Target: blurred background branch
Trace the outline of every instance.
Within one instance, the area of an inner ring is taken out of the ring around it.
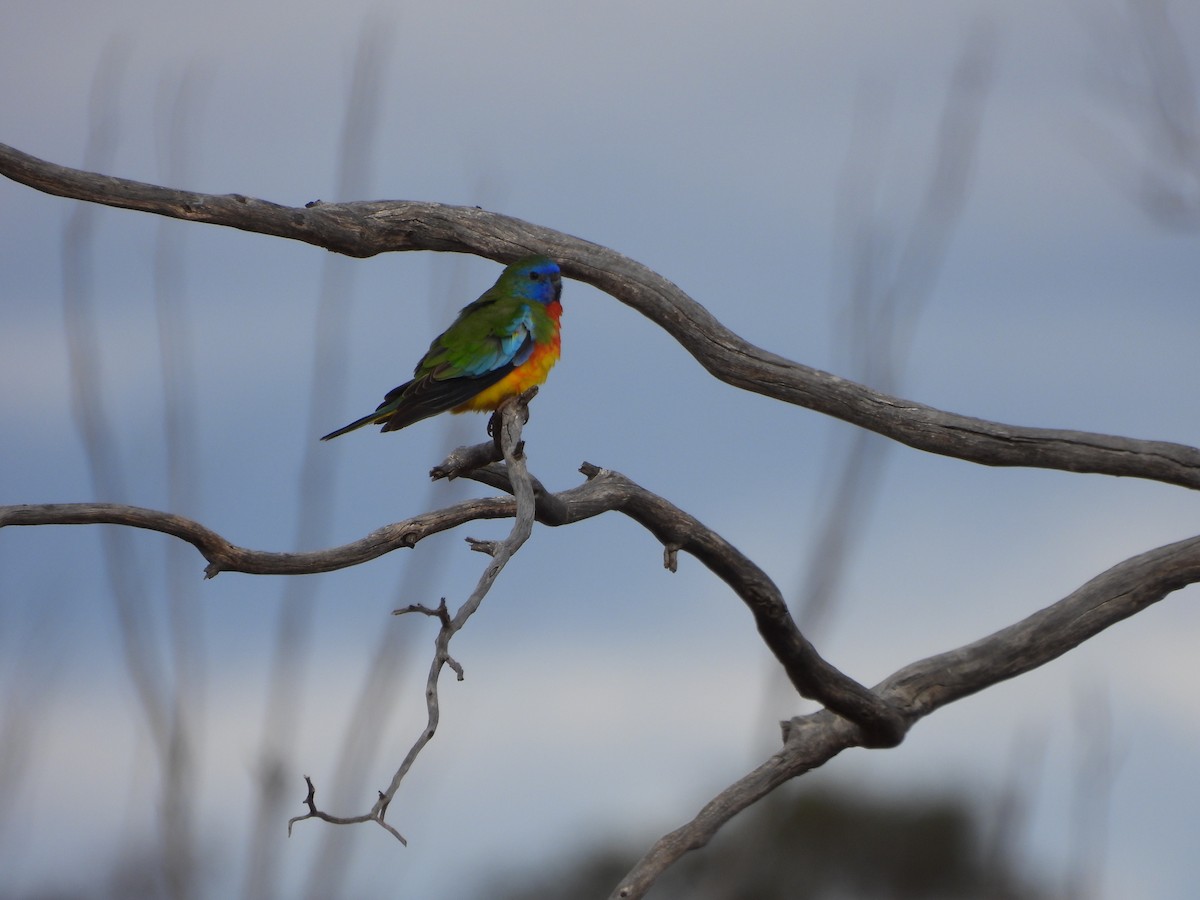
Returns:
[[[1186,26],[1178,23],[1167,0],[1125,0],[1105,15],[1092,11],[1092,29],[1097,41],[1094,81],[1102,98],[1124,128],[1107,128],[1093,123],[1089,150],[1103,159],[1105,167],[1152,221],[1167,229],[1189,233],[1200,229],[1200,106],[1197,97],[1195,46],[1186,41]]]
[[[966,44],[950,78],[922,202],[904,237],[898,240],[880,220],[878,179],[884,169],[890,92],[887,86],[874,81],[860,85],[850,146],[840,183],[837,225],[843,296],[838,298],[835,343],[847,358],[846,370],[854,379],[888,394],[899,394],[913,339],[970,190],[970,179],[995,64],[997,38],[992,28],[980,25]],[[864,533],[886,471],[886,458],[893,445],[868,430],[838,430],[830,453],[831,471],[822,479],[826,494],[794,606],[799,627],[811,636],[819,633],[832,609],[842,578]]]
[[[278,824],[285,819],[289,800],[298,792],[294,748],[305,706],[305,693],[319,584],[310,579],[290,579],[282,585],[270,687],[266,698],[258,756],[259,797],[244,890],[246,898],[267,898],[277,895],[283,836]],[[337,156],[336,197],[349,199],[369,194],[378,149],[377,128],[385,95],[384,86],[395,41],[396,27],[394,16],[377,12],[362,19]],[[323,424],[336,418],[346,399],[346,361],[349,355],[348,330],[353,319],[356,273],[349,260],[332,255],[324,257],[314,330],[306,435],[325,433]],[[296,521],[295,546],[301,550],[328,543],[339,482],[336,458],[310,439],[304,442],[296,495],[305,498]]]

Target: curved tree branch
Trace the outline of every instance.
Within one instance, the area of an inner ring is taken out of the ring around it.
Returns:
[[[537,250],[555,257],[567,276],[592,285],[632,307],[663,328],[717,378],[737,387],[827,414],[922,450],[992,466],[1023,466],[1143,478],[1200,489],[1200,450],[1175,443],[1132,439],[1085,432],[1008,425],[951,413],[882,393],[758,348],[730,331],[686,293],[645,266],[600,245],[518,219],[474,208],[415,201],[381,201],[328,204],[315,201],[299,209],[239,195],[212,195],[183,191],[61,167],[0,144],[0,174],[50,194],[302,241],[347,255],[363,258],[389,251],[428,250],[469,253],[505,262]]]
[[[338,547],[311,552],[291,553],[254,550],[238,546],[193,520],[178,515],[144,508],[111,503],[77,503],[0,506],[0,527],[11,525],[57,525],[102,524],[124,525],[168,534],[192,544],[209,563],[205,570],[205,578],[211,578],[222,572],[239,572],[258,575],[302,575],[328,572],[364,563],[397,549],[413,547],[423,538],[475,520],[511,517],[516,505],[509,498],[484,498],[464,502],[379,528],[360,539]]]
[[[761,637],[783,667],[798,694],[818,702],[860,726],[863,746],[890,747],[899,743],[908,727],[900,714],[875,694],[828,663],[799,630],[778,587],[751,559],[695,518],[621,474],[586,463],[580,469],[589,479],[582,487],[552,495],[534,481],[538,520],[551,526],[564,525],[610,510],[624,513],[652,533],[664,545],[664,565],[674,572],[679,550],[689,553],[730,586],[751,612]],[[471,472],[465,476],[511,492],[506,472],[495,465]]]
[[[553,494],[529,475],[531,508],[538,521],[551,526],[570,525],[609,511],[620,511],[641,524],[664,545],[664,564],[674,572],[679,550],[691,554],[730,586],[751,612],[760,634],[799,693],[850,719],[863,730],[858,739],[863,746],[884,747],[899,743],[908,727],[900,714],[868,689],[827,662],[799,630],[777,585],[750,559],[701,522],[620,474],[585,463],[582,470],[589,480],[573,489]],[[469,501],[380,528],[363,538],[340,547],[305,553],[274,553],[240,548],[195,521],[168,513],[113,504],[60,504],[0,507],[0,526],[50,524],[120,524],[163,532],[192,543],[208,559],[207,578],[221,571],[238,571],[254,574],[310,574],[330,571],[360,563],[402,547],[411,547],[424,537],[481,518],[516,516],[522,504],[503,497]],[[514,491],[510,474],[519,471],[507,458],[505,466],[491,465],[473,472],[455,472],[507,491]],[[469,457],[478,461],[496,452],[493,441],[473,448],[459,448],[435,473],[452,467],[451,460]]]
[[[910,726],[943,706],[1048,663],[1116,623],[1135,614],[1180,588],[1200,581],[1200,537],[1194,537],[1132,557],[1092,579],[1065,598],[1019,622],[968,645],[905,666],[876,686],[873,691],[894,709],[901,711]],[[861,744],[852,724],[824,710],[784,723],[785,747],[708,802],[692,821],[662,837],[622,880],[610,897],[625,900],[644,896],[657,878],[686,852],[703,847],[728,820],[782,784],[820,766],[844,750]]]

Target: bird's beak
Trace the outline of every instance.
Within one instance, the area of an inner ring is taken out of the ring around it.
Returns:
[[[556,274],[553,278],[553,296],[554,302],[559,302],[561,297],[563,287],[561,277]]]

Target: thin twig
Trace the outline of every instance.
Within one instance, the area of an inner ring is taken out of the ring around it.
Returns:
[[[380,793],[375,804],[368,813],[352,817],[333,817],[319,810],[314,802],[315,789],[310,778],[305,777],[309,790],[305,802],[310,811],[289,821],[289,835],[295,822],[316,818],[336,824],[350,824],[373,821],[385,828],[404,843],[404,838],[384,818],[390,803],[421,752],[435,736],[440,719],[439,684],[442,667],[450,666],[460,681],[464,677],[462,667],[449,653],[450,641],[477,610],[506,564],[532,534],[535,502],[532,483],[522,451],[521,431],[527,416],[528,396],[504,402],[496,414],[497,436],[515,495],[515,521],[507,538],[496,545],[492,557],[472,593],[451,618],[443,598],[436,610],[417,604],[393,611],[397,615],[418,612],[437,618],[441,625],[434,641],[435,650],[427,678],[425,692],[427,711],[426,725],[407,753],[386,790]]]
[[[344,817],[331,815],[317,808],[315,801],[315,786],[310,776],[304,775],[308,793],[302,802],[308,807],[308,813],[289,819],[287,826],[287,831],[289,838],[292,833],[293,826],[296,822],[315,818],[332,824],[343,825],[359,824],[374,821],[390,833],[402,844],[407,846],[407,840],[392,826],[382,819],[382,815],[376,815],[374,811],[356,816]]]

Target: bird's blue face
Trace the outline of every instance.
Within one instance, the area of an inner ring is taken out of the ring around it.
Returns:
[[[513,289],[518,295],[547,305],[560,299],[562,289],[560,269],[556,263],[546,257],[536,257],[513,264],[510,270],[513,276]]]

